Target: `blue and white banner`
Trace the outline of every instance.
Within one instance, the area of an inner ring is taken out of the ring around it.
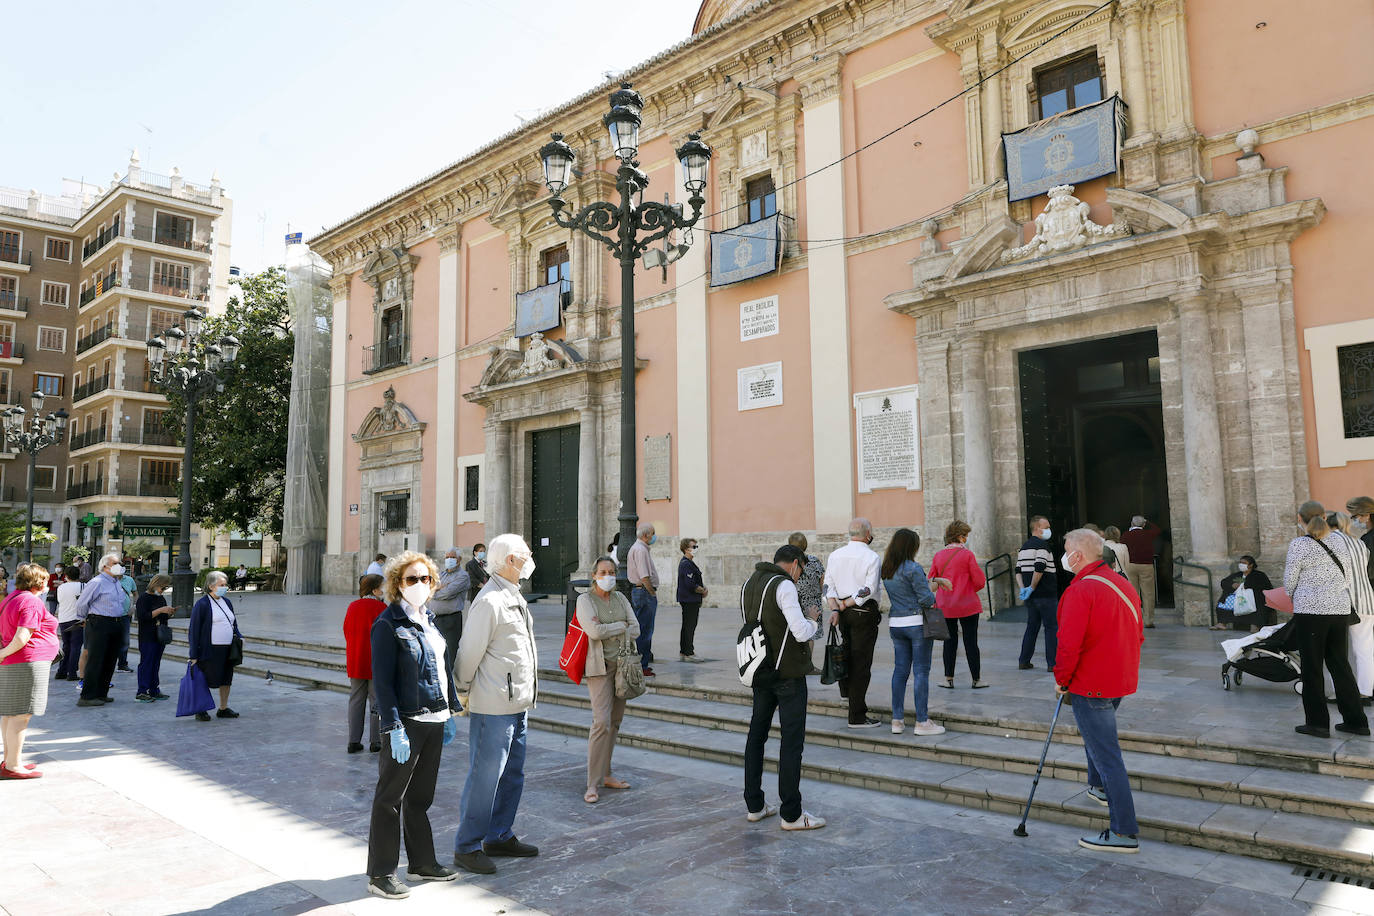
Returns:
[[[1124,125],[1124,103],[1115,95],[1104,101],[1065,112],[1016,132],[1002,135],[1009,201],[1026,199],[1045,193],[1053,186],[1079,183],[1116,172],[1118,167],[1119,145]]]
[[[538,332],[549,330],[559,326],[561,321],[563,283],[561,280],[517,294],[516,337],[523,337]]]
[[[779,264],[781,248],[781,214],[775,214],[769,217],[728,230],[711,233],[711,287],[721,286],[761,276],[775,271]]]

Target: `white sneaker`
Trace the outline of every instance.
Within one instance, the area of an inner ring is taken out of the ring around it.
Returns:
[[[790,821],[782,820],[780,824],[782,829],[791,831],[810,830],[822,828],[826,825],[825,819],[814,815],[804,810],[800,817],[794,821]]]
[[[914,727],[913,733],[918,736],[933,736],[945,733],[946,729],[941,725],[929,720],[925,722],[917,722]]]
[[[766,804],[764,808],[757,812],[751,812],[747,813],[747,820],[750,822],[758,822],[763,820],[778,813],[778,808],[776,805]]]
[[[904,720],[894,719],[891,725],[891,730],[893,734],[902,734],[904,729]]]

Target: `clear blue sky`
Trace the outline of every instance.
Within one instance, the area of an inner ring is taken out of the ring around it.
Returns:
[[[216,169],[234,203],[233,262],[248,271],[281,262],[286,227],[312,235],[520,125],[517,117],[551,108],[688,37],[700,0],[649,0],[628,6],[606,0],[541,3],[525,0],[416,0],[320,2],[237,0],[221,3],[134,2],[119,4],[79,1],[18,4],[5,13],[6,50],[0,61],[9,137],[0,149],[0,185],[57,193],[63,177],[105,184],[127,168],[130,148],[139,148],[143,168],[166,175],[176,165],[188,181],[205,184]]]

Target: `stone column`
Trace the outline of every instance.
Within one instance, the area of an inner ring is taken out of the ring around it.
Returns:
[[[1191,544],[1190,560],[1208,565],[1226,565],[1228,553],[1227,520],[1219,416],[1216,399],[1209,298],[1205,292],[1191,292],[1176,298],[1180,325],[1180,356],[1185,462],[1187,474],[1188,510]]]
[[[995,522],[995,492],[984,336],[978,332],[970,332],[960,339],[960,351],[963,381],[962,392],[962,409],[964,448],[964,485],[967,522],[973,529],[969,544],[978,556],[987,557],[996,541]]]
[[[601,529],[598,508],[600,504],[600,490],[602,478],[600,463],[600,410],[593,405],[580,409],[578,484],[578,522],[579,568],[590,574],[594,561],[600,553]]]
[[[460,261],[459,254],[460,228],[438,237],[440,251],[439,266],[437,334],[439,339],[436,375],[436,402],[434,419],[436,476],[435,493],[435,550],[446,550],[454,540],[458,498],[457,467],[458,374]]]
[[[347,273],[338,272],[330,279],[333,302],[331,345],[329,409],[328,486],[328,516],[326,534],[326,553],[334,556],[343,552],[343,531],[347,500],[344,492],[347,452],[350,444],[347,426],[347,358],[349,333],[348,304],[350,277]]]
[[[1144,136],[1151,132],[1151,101],[1147,87],[1144,48],[1142,36],[1143,2],[1131,2],[1121,4],[1119,13],[1124,27],[1124,44],[1123,48],[1124,66],[1125,100],[1129,108],[1129,132],[1131,137]]]
[[[706,253],[711,218],[708,212],[697,227],[694,243],[675,265],[676,278],[689,280],[678,285],[675,309],[677,357],[676,361],[677,429],[672,444],[677,453],[677,470],[674,496],[678,501],[679,531],[703,538],[711,531],[710,416],[710,368],[709,325],[707,304]],[[679,163],[675,169],[674,191],[678,202],[685,204],[688,195],[683,187],[681,168]]]
[[[509,421],[488,420],[485,426],[485,467],[487,475],[486,488],[485,539],[489,540],[498,535],[509,532],[511,528],[511,491],[512,487],[511,430]]]
[[[983,183],[990,184],[999,179],[1002,169],[1002,157],[1000,151],[1003,123],[1002,74],[993,75],[1003,65],[996,31],[991,29],[983,34],[984,44],[980,58],[980,72],[987,78],[983,85]]]

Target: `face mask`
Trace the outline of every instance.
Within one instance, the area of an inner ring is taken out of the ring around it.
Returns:
[[[650,537],[648,544],[651,545],[655,544],[657,540],[657,535],[655,534]]]
[[[417,609],[422,608],[429,599],[431,595],[431,591],[429,586],[423,583],[418,582],[402,589],[401,593],[406,602],[412,607]]]
[[[216,586],[215,593],[217,597],[224,597],[229,589],[224,585]]]
[[[596,583],[597,587],[606,592],[611,592],[615,590],[616,583],[616,579],[614,575],[604,575],[596,578]]]
[[[1045,528],[1040,536],[1044,539],[1050,538],[1052,534],[1052,528]]]
[[[110,569],[110,574],[116,577],[121,577],[124,572],[124,567],[119,564],[115,564]]]
[[[532,558],[526,561],[522,567],[519,575],[521,579],[530,579],[536,567],[535,563]]]
[[[455,568],[458,564],[458,559],[451,557],[446,557],[444,562],[445,566],[445,569],[450,570]]]
[[[486,551],[479,551],[475,553],[475,558],[480,561],[484,561],[486,557]]]
[[[1074,570],[1069,561],[1070,553],[1066,552],[1061,557],[1061,568],[1073,574]]]

